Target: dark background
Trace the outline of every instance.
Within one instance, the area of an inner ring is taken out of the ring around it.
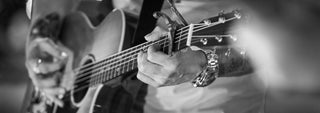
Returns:
[[[20,113],[22,108],[24,107],[24,99],[27,92],[27,87],[30,86],[30,81],[28,77],[27,71],[25,67],[25,51],[25,43],[27,38],[30,21],[26,13],[26,0],[0,0],[0,113]],[[80,9],[87,14],[91,21],[94,25],[98,24],[112,9],[110,2],[98,1],[90,0],[86,0],[81,3],[79,9]]]
[[[26,1],[24,0],[1,0],[0,3],[0,113],[16,113],[20,112],[20,108],[22,107],[23,101],[27,86],[28,80],[27,72],[24,66],[24,50],[27,33],[29,22],[25,9],[25,5]]]

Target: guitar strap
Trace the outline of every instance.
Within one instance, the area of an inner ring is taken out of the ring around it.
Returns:
[[[164,0],[144,0],[143,3],[140,14],[138,23],[137,28],[135,31],[133,40],[133,46],[135,46],[144,42],[145,42],[144,36],[151,32],[155,27],[157,20],[157,19],[153,17],[153,13],[161,10]]]
[[[131,42],[132,46],[135,46],[144,42],[145,42],[144,36],[151,32],[155,28],[157,20],[157,19],[153,17],[153,13],[161,10],[164,0],[144,0],[142,6],[137,26],[137,28],[134,33],[134,36]],[[143,111],[143,107],[145,104],[145,99],[147,92],[148,85],[142,82],[136,78],[136,73],[135,73],[129,77],[132,80],[126,80],[124,85],[125,85],[126,89],[128,89],[129,93],[131,93],[134,99],[133,106],[132,104],[131,109],[130,113],[142,113]]]

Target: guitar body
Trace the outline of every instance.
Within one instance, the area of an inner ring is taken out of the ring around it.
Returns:
[[[63,24],[61,35],[61,42],[67,47],[73,51],[73,59],[68,59],[70,63],[67,64],[65,72],[71,71],[77,67],[81,67],[83,65],[94,62],[99,61],[106,57],[117,53],[122,50],[122,46],[124,42],[125,30],[125,20],[124,13],[120,10],[114,10],[105,18],[99,26],[95,27],[91,25],[88,18],[84,14],[80,13],[74,13],[67,16]],[[103,84],[91,87],[86,89],[76,92],[71,89],[70,96],[65,97],[64,99],[65,106],[62,108],[55,107],[51,109],[51,112],[56,113],[92,113],[98,111],[97,109],[101,108],[103,103],[99,103],[96,101],[99,94],[101,90],[104,90],[109,89],[109,87],[105,87],[105,89]],[[70,82],[74,82],[76,77],[76,72],[67,75],[66,79]],[[112,85],[110,84],[119,83],[117,79],[116,79],[106,84]]]

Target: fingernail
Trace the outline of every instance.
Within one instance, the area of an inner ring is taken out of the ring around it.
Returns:
[[[148,33],[150,34],[145,35],[144,39],[145,37],[145,40],[150,41],[150,39],[152,35],[152,33]]]
[[[146,35],[145,36],[146,39],[152,35],[152,33],[150,33]]]

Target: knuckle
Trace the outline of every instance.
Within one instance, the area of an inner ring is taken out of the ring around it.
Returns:
[[[170,61],[172,62],[169,62],[167,66],[166,66],[169,72],[173,72],[178,69],[179,63],[177,61],[173,60]]]
[[[138,72],[137,77],[140,81],[141,79],[141,74],[139,73]]]
[[[147,57],[147,60],[152,61],[154,61],[154,57],[155,58],[153,54],[154,53],[149,53]]]
[[[144,65],[142,64],[138,64],[138,70],[141,72],[145,72],[145,70],[146,70]]]
[[[140,80],[145,82],[144,76],[142,75],[140,71],[139,71],[137,75],[137,78]]]

